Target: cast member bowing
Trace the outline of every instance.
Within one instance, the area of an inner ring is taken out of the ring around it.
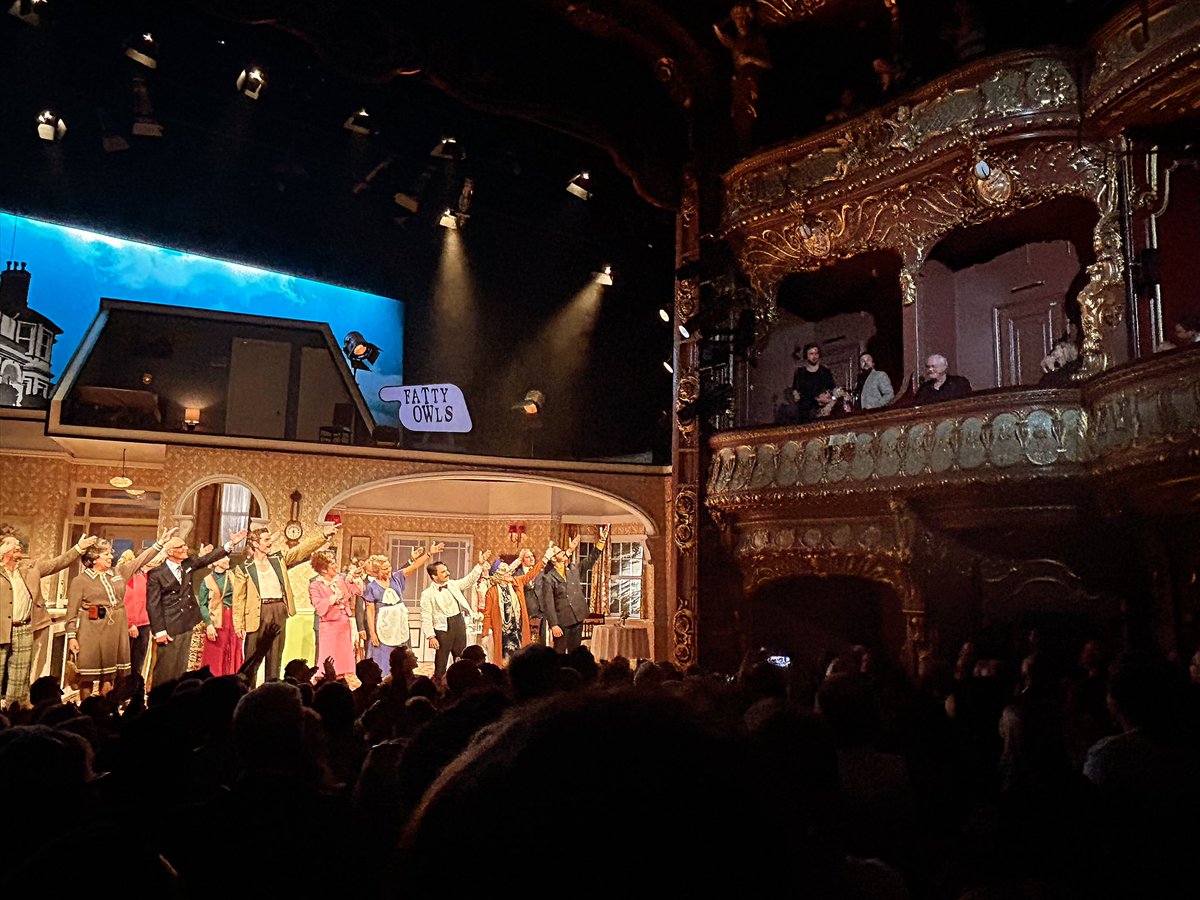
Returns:
[[[166,561],[151,571],[147,578],[147,611],[158,653],[153,675],[156,686],[181,677],[187,669],[192,631],[202,620],[192,583],[194,573],[211,565],[231,552],[232,548],[246,538],[247,530],[232,534],[225,545],[199,557],[191,555],[187,543],[180,537],[172,537],[165,546]]]
[[[513,565],[501,563],[492,577],[485,596],[484,622],[483,627],[484,637],[491,640],[491,661],[500,664],[522,647],[531,643],[530,619],[526,597],[527,585],[537,577],[545,566],[558,552],[558,548],[551,541],[543,558],[527,569],[521,566],[521,574],[515,574],[521,560],[514,561]]]
[[[254,654],[264,625],[277,624],[281,634],[285,634],[287,619],[295,615],[296,607],[287,570],[307,560],[312,553],[324,546],[337,531],[338,524],[326,522],[317,533],[301,539],[296,546],[283,550],[271,550],[279,536],[264,528],[253,529],[247,540],[247,554],[242,564],[232,569],[234,583],[233,618],[235,632],[239,638],[245,636],[245,654],[247,658]],[[272,642],[265,656],[265,681],[279,680],[282,663],[283,639]]]
[[[452,581],[448,567],[442,562],[431,563],[426,567],[432,583],[423,591],[420,600],[422,631],[427,637],[428,646],[436,651],[434,677],[439,683],[446,672],[448,657],[453,656],[456,662],[467,645],[467,621],[475,610],[463,591],[470,589],[481,575],[492,556],[491,551],[480,551],[477,565],[463,578]]]
[[[117,677],[128,675],[131,667],[128,616],[124,601],[128,581],[174,537],[178,529],[172,527],[140,554],[114,567],[112,546],[107,540],[99,540],[81,554],[82,572],[73,578],[68,588],[68,608],[65,623],[69,650],[75,657],[78,674],[80,700],[85,699],[94,691],[94,682],[99,682],[99,693],[106,694],[112,689]]]
[[[363,594],[362,583],[337,572],[332,555],[325,552],[315,552],[310,560],[316,576],[309,581],[309,595],[315,614],[319,617],[320,651],[326,658],[326,666],[332,660],[334,679],[354,674],[356,662],[354,651],[354,614],[355,598]]]
[[[546,568],[539,580],[539,592],[554,640],[555,649],[560,653],[568,653],[581,645],[584,620],[589,612],[581,580],[582,573],[591,569],[600,558],[608,537],[609,527],[604,526],[592,551],[575,563],[569,562],[579,543],[579,536],[572,539],[567,550],[557,549],[550,566]]]

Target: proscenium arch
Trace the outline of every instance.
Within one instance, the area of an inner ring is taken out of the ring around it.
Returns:
[[[558,478],[512,473],[490,473],[468,470],[394,476],[369,482],[341,491],[322,506],[317,518],[322,521],[328,513],[349,497],[377,488],[429,481],[458,480],[469,481],[504,481],[561,487],[613,503],[626,509],[636,517],[648,536],[658,535],[659,531],[652,517],[644,510],[624,497],[597,488]]]
[[[264,494],[260,488],[242,476],[233,474],[217,474],[203,476],[184,488],[176,499],[173,514],[176,521],[187,514],[184,509],[185,502],[192,497],[200,489],[211,484],[220,483],[233,483],[242,485],[248,488],[257,502],[260,513],[260,518],[264,521],[270,521],[269,508]]]

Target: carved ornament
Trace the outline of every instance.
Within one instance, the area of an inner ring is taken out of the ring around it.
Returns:
[[[683,486],[677,490],[673,506],[674,510],[674,523],[673,534],[677,550],[682,554],[691,554],[695,551],[696,539],[696,515],[698,508],[698,499],[696,490],[690,486]]]

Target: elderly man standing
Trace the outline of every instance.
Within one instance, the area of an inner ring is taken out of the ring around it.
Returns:
[[[928,357],[926,364],[927,377],[918,390],[913,402],[917,405],[936,403],[958,399],[968,396],[972,390],[969,380],[962,376],[948,374],[948,360],[942,354],[934,354]]]
[[[41,578],[55,573],[69,566],[99,539],[95,536],[83,536],[73,548],[60,556],[35,560],[22,557],[21,544],[15,537],[7,536],[0,543],[0,685],[5,703],[24,702],[28,696],[35,633],[49,626],[51,621],[41,590]]]
[[[265,657],[265,681],[279,681],[287,619],[297,613],[287,570],[305,561],[332,538],[339,526],[326,521],[318,532],[285,551],[271,549],[277,537],[265,528],[253,529],[247,540],[247,556],[244,562],[232,570],[233,585],[232,620],[237,639],[245,638],[245,658],[253,657],[265,625],[274,624],[280,628],[280,635],[267,650]]]

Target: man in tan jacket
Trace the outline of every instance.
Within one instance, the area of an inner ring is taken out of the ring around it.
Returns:
[[[38,559],[23,558],[20,542],[15,537],[7,536],[0,543],[0,685],[5,703],[24,702],[28,697],[35,633],[49,626],[52,622],[41,591],[41,579],[67,567],[80,557],[81,553],[97,542],[97,536],[85,536],[72,548],[60,556]]]
[[[233,627],[238,638],[246,637],[245,657],[249,658],[255,651],[263,626],[273,623],[279,625],[280,633],[267,652],[265,658],[265,681],[279,680],[287,619],[295,614],[296,610],[287,570],[307,560],[312,553],[327,543],[337,531],[338,525],[324,522],[322,530],[301,540],[296,546],[283,551],[270,551],[278,536],[265,528],[253,529],[247,538],[245,562],[231,570],[233,581]]]

